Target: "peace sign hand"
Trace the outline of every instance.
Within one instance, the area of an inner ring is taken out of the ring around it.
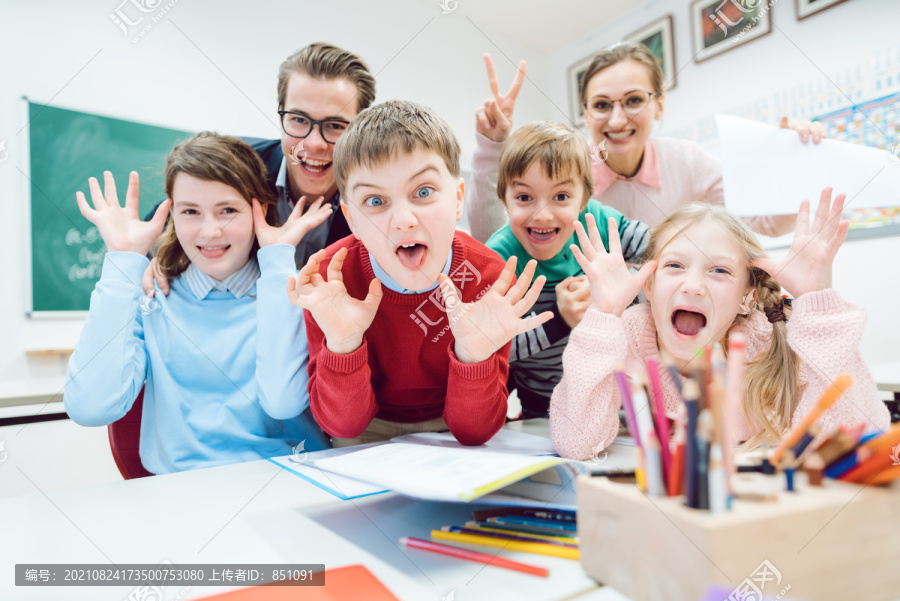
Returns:
[[[497,75],[492,58],[488,52],[484,56],[492,98],[485,100],[484,105],[476,110],[476,131],[495,142],[503,142],[509,137],[512,127],[512,118],[517,96],[524,81],[527,64],[524,60],[519,62],[518,69],[510,88],[504,96],[500,95]]]
[[[630,272],[624,260],[616,219],[608,218],[609,246],[611,251],[607,252],[592,214],[587,214],[588,234],[579,220],[575,222],[575,227],[581,249],[573,244],[570,248],[589,281],[593,303],[600,311],[620,317],[626,309],[636,297],[647,280],[657,267],[657,261],[650,261],[642,266],[636,275]]]

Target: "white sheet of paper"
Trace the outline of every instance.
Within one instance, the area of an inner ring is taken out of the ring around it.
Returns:
[[[387,488],[376,486],[364,481],[329,472],[324,472],[314,465],[314,461],[305,454],[299,457],[289,456],[270,458],[269,461],[273,463],[343,500],[353,499],[383,492],[387,492]],[[314,455],[319,458],[338,457],[357,451],[353,448],[336,448],[318,452]]]
[[[323,470],[372,483],[399,493],[418,498],[449,501],[472,500],[537,472],[566,461],[555,457],[535,457],[467,449],[458,449],[400,443],[388,443],[338,457],[315,460],[315,466]]]
[[[795,131],[733,116],[716,115],[720,142],[726,208],[738,216],[791,214],[798,212],[801,200],[810,199],[813,214],[822,188],[832,186],[835,194],[846,193],[845,209],[892,206],[900,205],[900,162],[893,159],[888,151],[826,138],[818,144],[803,143]]]
[[[541,436],[506,429],[502,429],[484,445],[469,447],[461,445],[450,432],[433,432],[409,434],[392,438],[392,442],[404,442],[425,445],[460,449],[464,448],[482,451],[514,453],[533,456],[556,455],[555,451],[550,440]]]

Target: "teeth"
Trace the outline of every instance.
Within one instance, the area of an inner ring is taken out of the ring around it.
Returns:
[[[553,233],[555,230],[555,228],[547,229],[543,229],[531,228],[533,232],[541,234]]]
[[[610,138],[614,140],[620,140],[628,138],[634,132],[630,131],[622,133],[620,132],[615,133],[611,132],[606,132],[606,135]]]
[[[319,161],[307,158],[303,160],[306,164],[310,166],[321,167],[329,164],[329,162],[327,161]]]
[[[413,243],[409,244],[401,244],[400,247],[405,248],[411,248],[417,245],[415,244],[417,243]]]

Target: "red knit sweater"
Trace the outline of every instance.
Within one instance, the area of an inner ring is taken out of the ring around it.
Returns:
[[[327,350],[323,333],[309,311],[305,312],[309,349],[309,393],[312,412],[319,425],[330,435],[343,438],[359,437],[374,417],[395,422],[412,423],[443,417],[454,436],[462,444],[477,445],[488,441],[504,423],[507,407],[508,342],[485,361],[475,364],[465,364],[458,361],[453,351],[454,339],[446,313],[441,309],[439,288],[420,294],[402,294],[382,287],[384,294],[373,322],[365,334],[361,347],[350,354],[340,355]],[[450,276],[461,293],[462,302],[474,302],[499,276],[505,264],[497,254],[464,233],[456,232],[452,245],[453,253]],[[369,284],[375,277],[367,250],[355,237],[349,236],[327,247],[327,255],[320,267],[320,274],[327,280],[327,268],[334,254],[345,246],[348,250],[342,270],[345,286],[352,297],[362,300],[367,295]]]

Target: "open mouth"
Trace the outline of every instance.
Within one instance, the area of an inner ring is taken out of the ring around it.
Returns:
[[[332,164],[333,162],[316,160],[304,157],[298,157],[300,163],[304,170],[312,174],[320,174],[327,170]]]
[[[619,132],[604,132],[604,136],[608,139],[613,142],[620,142],[624,141],[628,139],[634,135],[636,130],[632,129],[627,131]]]
[[[207,245],[197,247],[201,255],[206,258],[211,259],[219,258],[225,254],[231,245]]]
[[[681,309],[676,309],[671,316],[671,322],[673,327],[677,333],[687,337],[694,337],[706,326],[707,320],[706,316],[702,313],[694,311]]]
[[[427,254],[427,245],[416,242],[401,243],[394,249],[402,265],[409,269],[420,269],[424,262]]]
[[[554,240],[559,233],[560,228],[526,228],[529,238],[536,243],[544,243]]]

